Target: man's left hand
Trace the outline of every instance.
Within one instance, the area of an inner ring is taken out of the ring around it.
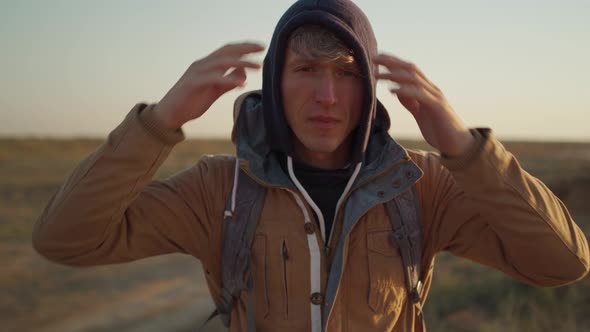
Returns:
[[[474,139],[466,126],[448,103],[442,91],[428,79],[416,65],[402,60],[394,56],[386,54],[380,54],[373,59],[374,64],[381,65],[387,68],[388,72],[375,74],[377,79],[395,82],[400,87],[389,90],[397,96],[400,102],[414,117],[425,140],[432,146],[449,157],[455,157],[463,155],[474,143]]]

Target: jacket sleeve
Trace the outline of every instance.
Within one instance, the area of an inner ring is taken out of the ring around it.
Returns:
[[[497,269],[525,283],[541,286],[559,286],[582,278],[588,273],[589,259],[588,243],[583,233],[573,220],[563,203],[540,181],[522,169],[514,156],[505,150],[501,143],[496,140],[488,129],[472,130],[477,142],[467,154],[456,159],[450,159],[432,154],[419,157],[426,174],[419,185],[426,223],[425,228],[427,252],[434,253],[444,250]]]
[[[217,223],[211,223],[211,217],[220,207],[218,197],[209,193],[209,188],[216,188],[207,181],[212,181],[214,169],[209,166],[207,160],[202,160],[194,166],[163,181],[152,181],[152,177],[167,157],[174,145],[185,138],[182,131],[168,131],[158,127],[152,116],[153,105],[137,104],[124,120],[109,136],[106,142],[77,166],[59,190],[51,199],[34,226],[32,241],[36,251],[50,260],[69,265],[84,266],[125,262],[151,256],[176,252],[190,254],[198,258],[206,255],[211,237],[218,236],[219,230],[212,229]]]

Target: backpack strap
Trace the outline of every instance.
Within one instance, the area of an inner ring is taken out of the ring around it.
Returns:
[[[424,318],[421,301],[423,286],[421,275],[422,243],[422,238],[419,212],[420,208],[415,187],[412,187],[385,204],[393,228],[392,241],[399,247],[404,265],[404,272],[409,298],[414,306],[417,310],[424,331],[425,331]]]
[[[259,218],[264,204],[266,189],[257,183],[239,167],[239,159],[236,158],[233,189],[226,201],[226,208],[224,214],[224,238],[222,252],[222,287],[220,293],[220,300],[215,311],[209,317],[199,329],[200,330],[214,317],[219,315],[224,325],[229,328],[231,321],[231,312],[243,289],[247,291],[246,307],[247,325],[247,332],[255,332],[252,295],[251,248]]]

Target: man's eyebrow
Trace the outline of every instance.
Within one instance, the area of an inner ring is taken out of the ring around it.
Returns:
[[[311,57],[297,56],[289,60],[288,65],[293,66],[309,64],[319,64],[319,63],[335,61],[335,60],[330,60]],[[353,70],[358,71],[358,68],[355,62],[351,62],[337,61],[336,62],[339,67],[349,70]]]
[[[290,58],[289,64],[293,65],[304,64],[312,64],[319,63],[322,61],[316,58],[310,57],[308,57],[296,56],[291,59]]]

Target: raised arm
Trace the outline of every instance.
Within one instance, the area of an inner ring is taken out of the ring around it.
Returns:
[[[137,104],[124,120],[109,136],[107,141],[78,165],[51,200],[35,224],[33,234],[33,246],[42,255],[53,261],[70,265],[94,265],[124,262],[150,256],[175,252],[187,253],[202,259],[206,256],[211,237],[220,236],[215,220],[222,215],[224,199],[222,195],[224,184],[218,181],[229,178],[222,167],[215,167],[221,158],[205,158],[196,165],[164,181],[152,181],[152,177],[167,157],[173,146],[185,137],[179,128],[185,123],[202,115],[224,93],[244,84],[246,79],[245,68],[259,68],[259,65],[241,59],[244,55],[263,50],[259,44],[244,43],[226,45],[191,65],[180,79],[157,105]]]
[[[121,125],[110,134],[107,141],[78,165],[56,194],[52,198],[34,226],[33,245],[38,252],[52,261],[70,265],[95,265],[124,262],[161,254],[176,252],[191,254],[199,258],[204,255],[209,237],[213,231],[210,219],[218,207],[212,204],[206,192],[209,179],[215,177],[204,161],[164,181],[152,181],[153,175],[164,161],[175,143],[184,137],[180,131],[157,134],[147,129],[153,116],[153,105],[140,105],[133,108]],[[191,205],[187,204],[187,200],[198,203]]]
[[[493,136],[489,130],[479,130],[475,133],[477,142],[471,151],[458,158],[442,158],[432,153],[416,155],[417,162],[424,168],[426,175],[419,184],[425,218],[426,252],[431,256],[441,251],[446,251],[497,269],[520,281],[537,286],[558,286],[580,279],[588,273],[590,258],[587,239],[571,217],[566,207],[544,184],[521,168],[514,156],[505,149]]]
[[[419,182],[425,220],[426,247],[425,254],[433,256],[437,251],[445,250],[498,269],[521,281],[542,286],[554,286],[564,284],[581,278],[588,273],[590,258],[587,239],[572,219],[566,207],[543,183],[522,169],[515,158],[492,136],[490,130],[469,130],[450,106],[441,90],[435,85],[414,65],[391,55],[381,54],[374,58],[374,64],[384,66],[387,70],[376,75],[380,79],[396,82],[400,87],[391,90],[414,117],[426,141],[441,152],[442,157],[431,154],[414,156],[427,175]]]

